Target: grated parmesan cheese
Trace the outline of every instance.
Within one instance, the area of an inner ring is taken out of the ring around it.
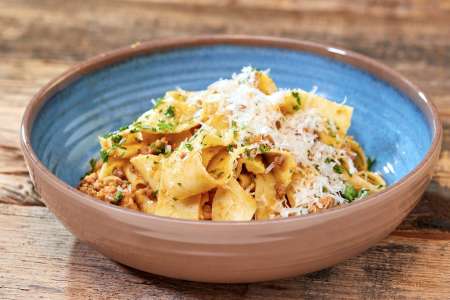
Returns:
[[[291,152],[295,156],[297,165],[316,170],[316,174],[306,180],[301,180],[294,185],[295,193],[295,207],[289,207],[285,205],[278,208],[279,216],[302,215],[308,214],[308,206],[315,205],[321,209],[322,205],[319,201],[322,197],[331,197],[335,202],[340,204],[346,201],[339,193],[346,187],[341,173],[337,173],[334,169],[338,160],[345,160],[350,168],[350,174],[356,172],[353,162],[346,152],[325,144],[319,140],[317,133],[328,128],[336,130],[336,125],[326,121],[315,109],[301,110],[289,116],[282,115],[278,105],[294,90],[281,89],[269,95],[264,94],[256,86],[256,70],[250,67],[244,67],[240,74],[233,74],[232,79],[222,79],[210,85],[206,91],[194,92],[189,94],[186,101],[191,104],[208,103],[219,103],[218,113],[223,113],[230,116],[230,122],[234,122],[239,129],[241,144],[247,137],[257,135],[270,136],[274,143],[273,147]],[[206,124],[202,123],[201,128],[207,131],[213,131],[211,127]],[[270,164],[265,171],[266,175],[274,168],[276,164]],[[316,87],[309,95],[310,98],[315,92]],[[251,145],[247,148],[257,148],[257,145]]]

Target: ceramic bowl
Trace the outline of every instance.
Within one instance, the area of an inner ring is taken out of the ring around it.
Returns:
[[[388,235],[416,205],[429,181],[440,150],[442,131],[436,110],[422,92],[399,74],[372,59],[346,50],[300,41],[260,37],[232,36],[193,37],[146,42],[103,54],[73,67],[43,88],[30,102],[24,115],[21,131],[22,147],[32,179],[45,204],[74,235],[113,260],[141,270],[170,277],[205,282],[251,282],[275,279],[315,271],[332,265],[361,252]],[[167,90],[179,87],[186,89],[203,89],[210,83],[240,70],[246,64],[261,69],[271,69],[271,74],[280,87],[300,88],[310,90],[316,87],[318,94],[338,102],[344,101],[355,108],[350,134],[361,142],[368,155],[377,158],[375,167],[387,180],[389,188],[379,194],[343,207],[312,215],[267,221],[226,222],[190,221],[148,215],[103,203],[77,191],[75,187],[88,168],[88,160],[99,151],[97,136],[126,124],[151,107],[150,99],[159,97]]]

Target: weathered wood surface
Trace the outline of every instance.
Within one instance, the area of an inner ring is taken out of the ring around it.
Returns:
[[[442,299],[450,297],[450,212],[440,212],[443,201],[450,201],[450,165],[450,55],[450,2],[444,0],[428,1],[417,0],[357,1],[320,0],[316,1],[272,0],[191,0],[128,0],[62,1],[50,0],[10,1],[0,0],[0,252],[0,298],[59,298],[63,297],[102,298],[237,298],[245,295],[250,298],[408,298],[431,298]],[[421,87],[436,104],[444,123],[445,133],[443,152],[433,184],[419,205],[389,238],[364,253],[333,268],[309,275],[275,282],[246,285],[208,285],[171,280],[134,271],[112,262],[76,240],[47,211],[32,188],[19,147],[18,132],[21,114],[28,101],[39,88],[73,64],[103,51],[158,37],[213,33],[232,33],[282,36],[331,44],[360,52],[380,60],[406,76]]]
[[[3,299],[20,295],[22,299],[37,298],[58,298],[64,296],[70,298],[148,298],[169,299],[178,298],[193,299],[200,298],[209,299],[222,298],[226,299],[244,297],[252,299],[295,299],[302,298],[359,299],[363,297],[368,299],[412,298],[424,296],[437,299],[444,299],[450,295],[450,245],[446,239],[437,239],[431,240],[414,237],[402,237],[394,234],[362,255],[346,261],[332,268],[307,275],[283,280],[254,284],[226,285],[203,284],[170,279],[144,273],[122,266],[107,259],[84,244],[77,241],[44,207],[28,207],[0,204],[0,221],[4,230],[0,238],[0,295]]]

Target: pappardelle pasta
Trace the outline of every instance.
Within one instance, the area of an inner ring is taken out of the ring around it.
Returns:
[[[245,66],[240,73],[213,83],[205,90],[198,91],[172,90],[154,102],[153,108],[146,112],[131,124],[99,137],[101,148],[99,160],[90,160],[91,170],[81,179],[79,190],[103,201],[155,215],[195,220],[234,221],[262,220],[314,213],[358,200],[385,188],[386,184],[380,174],[370,171],[373,160],[367,158],[362,148],[347,132],[350,126],[353,109],[346,105],[336,103],[300,89],[279,89],[266,71],[261,71]]]

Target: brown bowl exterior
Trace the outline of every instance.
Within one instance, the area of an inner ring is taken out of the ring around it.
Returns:
[[[25,112],[21,132],[22,147],[33,182],[48,207],[65,226],[77,237],[112,259],[129,266],[152,273],[175,278],[206,282],[235,283],[263,281],[303,274],[331,266],[345,259],[360,253],[392,232],[417,203],[431,179],[433,167],[438,159],[442,137],[442,129],[435,107],[425,97],[423,93],[401,76],[383,65],[359,54],[306,42],[262,37],[230,36],[211,36],[207,37],[173,39],[145,43],[111,52],[92,59],[71,69],[42,89],[33,99]],[[347,206],[313,215],[268,221],[246,222],[222,222],[188,221],[147,215],[94,200],[64,183],[49,172],[37,158],[31,147],[29,138],[33,120],[41,105],[56,91],[83,74],[136,55],[178,47],[186,47],[209,44],[228,44],[261,45],[302,50],[316,53],[349,63],[372,73],[406,93],[424,112],[433,131],[432,145],[424,160],[409,174],[399,182],[378,194]]]

